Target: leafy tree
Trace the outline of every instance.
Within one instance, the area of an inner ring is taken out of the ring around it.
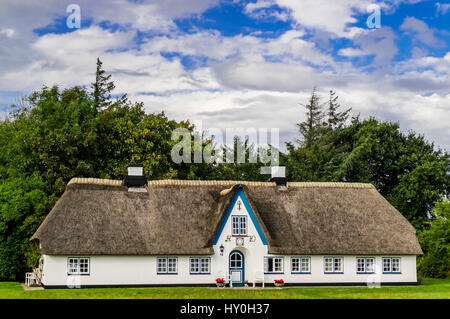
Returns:
[[[60,90],[57,86],[45,87],[31,94],[23,105],[16,108],[11,121],[0,123],[0,280],[4,279],[13,280],[24,276],[24,271],[36,263],[36,248],[30,243],[29,239],[63,192],[70,179],[74,177],[123,178],[126,172],[126,167],[131,164],[142,164],[149,179],[170,178],[192,179],[203,178],[211,171],[211,165],[204,163],[200,165],[186,163],[176,164],[171,161],[171,148],[176,142],[171,139],[172,131],[176,128],[186,128],[192,132],[193,126],[186,122],[177,122],[169,119],[163,114],[145,114],[142,103],[133,104],[124,96],[114,101],[110,101],[110,93],[114,86],[110,82],[110,76],[105,74],[98,59],[97,68],[97,78],[92,95],[86,88],[76,87]]]
[[[383,196],[405,216],[416,228],[421,229],[434,206],[434,202],[438,201],[443,194],[449,194],[449,160],[448,155],[439,150],[434,150],[434,145],[426,142],[423,137],[414,133],[404,134],[400,132],[398,124],[387,122],[379,122],[373,118],[363,121],[354,121],[350,127],[346,128],[341,136],[347,140],[349,148],[334,174],[335,180],[373,183]]]
[[[43,178],[51,184],[56,194],[61,194],[64,190],[67,183],[74,176],[87,177],[96,175],[94,170],[98,147],[96,110],[88,93],[85,89],[78,87],[69,88],[60,92],[57,86],[50,88],[44,88],[40,91],[35,92],[30,96],[29,101],[33,107],[29,113],[26,120],[32,129],[27,139],[30,143],[31,155],[37,163],[35,168],[41,172]]]
[[[424,253],[425,254],[418,259],[418,268],[419,274],[426,277],[441,278],[450,277],[450,202],[446,201],[436,203],[432,216],[432,220],[427,223],[427,228],[418,234],[419,240]]]
[[[178,122],[168,119],[164,113],[154,114],[145,114],[142,104],[138,103],[134,105],[114,103],[99,114],[99,141],[100,153],[97,165],[99,175],[104,178],[123,178],[127,167],[131,164],[138,164],[143,165],[146,176],[150,179],[163,179],[168,178],[195,179],[201,167],[206,170],[206,164],[196,165],[188,163],[175,164],[171,158],[171,149],[178,142],[171,139],[172,133],[176,128],[184,128],[193,131],[193,126],[187,122]]]
[[[29,239],[40,224],[53,205],[56,199],[52,196],[48,196],[48,184],[44,182],[38,174],[33,174],[32,176],[28,176],[4,179],[0,179],[0,278],[4,280],[14,280],[23,276],[27,268],[27,261],[25,257],[26,252],[33,249]]]

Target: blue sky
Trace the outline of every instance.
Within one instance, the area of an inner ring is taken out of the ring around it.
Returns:
[[[115,94],[127,93],[133,101],[143,101],[148,112],[164,111],[172,118],[201,122],[204,128],[279,128],[282,142],[292,140],[297,134],[295,124],[303,120],[304,114],[298,103],[304,103],[315,85],[325,100],[330,89],[337,91],[341,104],[364,117],[371,116],[400,123],[402,131],[414,130],[442,148],[450,149],[450,3],[442,1],[398,0],[379,1],[365,0],[256,0],[248,1],[190,0],[153,1],[149,0],[75,1],[48,0],[38,4],[34,1],[0,0],[0,107],[5,107],[44,85],[58,84],[62,87],[92,83],[96,57],[103,59],[105,69],[112,73],[117,86]],[[69,28],[67,6],[74,3],[80,8],[81,28]],[[369,29],[367,19],[379,9],[380,25]]]

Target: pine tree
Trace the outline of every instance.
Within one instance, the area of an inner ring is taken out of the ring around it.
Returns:
[[[297,140],[302,147],[309,148],[313,143],[320,135],[323,124],[324,113],[322,109],[322,105],[320,103],[320,96],[316,92],[316,88],[314,87],[309,100],[308,104],[304,105],[306,109],[306,120],[302,122],[297,124],[300,134],[303,137],[299,140]]]
[[[93,91],[93,97],[95,108],[99,110],[105,107],[110,103],[111,95],[110,93],[114,90],[115,86],[114,82],[110,81],[111,75],[105,75],[105,70],[103,70],[101,60],[97,57],[97,64],[95,82],[91,84]]]
[[[331,90],[330,91],[330,95],[328,103],[328,108],[327,113],[328,117],[327,121],[329,130],[330,129],[342,128],[347,120],[349,116],[349,112],[351,111],[351,108],[350,108],[343,112],[339,112],[338,109],[340,108],[340,104],[337,102],[338,98],[335,91]]]

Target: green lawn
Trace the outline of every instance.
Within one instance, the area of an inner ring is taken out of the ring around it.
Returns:
[[[0,282],[0,298],[11,298],[22,299],[35,298],[68,299],[81,298],[85,299],[96,298],[110,299],[114,298],[179,299],[214,299],[218,298],[243,299],[259,298],[264,299],[268,298],[291,299],[295,298],[306,299],[310,298],[319,299],[336,298],[357,299],[388,298],[396,299],[417,298],[430,298],[434,299],[441,298],[450,299],[450,279],[424,279],[421,286],[402,286],[376,288],[360,287],[306,287],[251,289],[205,288],[180,287],[174,288],[110,288],[76,289],[36,290],[26,290],[17,282]]]

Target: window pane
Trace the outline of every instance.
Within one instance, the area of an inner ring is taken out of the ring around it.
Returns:
[[[166,258],[158,258],[157,261],[157,272],[160,273],[165,273],[167,272],[166,263]]]
[[[310,258],[304,258],[304,256],[301,260],[302,264],[301,265],[301,271],[304,272],[310,272]]]
[[[281,272],[283,271],[282,266],[282,258],[273,258],[274,262],[274,272]]]
[[[334,258],[334,272],[342,272],[342,258]]]
[[[324,268],[325,272],[332,272],[333,270],[333,259],[331,258],[325,258],[324,261]]]
[[[240,235],[247,235],[247,216],[241,216],[240,219]]]
[[[300,272],[300,259],[298,258],[292,258],[291,261],[291,271],[294,272]]]
[[[272,257],[265,257],[265,272],[273,272],[275,271],[274,264],[274,258]]]
[[[89,258],[81,258],[79,259],[80,269],[80,274],[88,274],[89,272]]]
[[[191,258],[190,265],[190,272],[193,273],[198,273],[199,271],[199,259],[197,258]]]
[[[71,274],[78,274],[78,258],[69,258],[68,261],[68,273]]]
[[[383,258],[383,272],[391,272],[391,259],[389,258]]]
[[[357,258],[357,272],[365,272],[365,262],[364,258]]]
[[[374,270],[374,258],[367,258],[366,261],[366,272],[374,272],[375,268]]]
[[[392,263],[391,268],[392,266],[392,272],[400,272],[400,259],[398,258],[392,258]]]
[[[177,271],[177,259],[175,258],[168,258],[168,273],[176,273]]]
[[[211,272],[209,270],[209,258],[202,258],[201,261],[201,272],[203,273],[207,273]]]
[[[233,216],[232,219],[232,235],[239,235],[239,216]]]

